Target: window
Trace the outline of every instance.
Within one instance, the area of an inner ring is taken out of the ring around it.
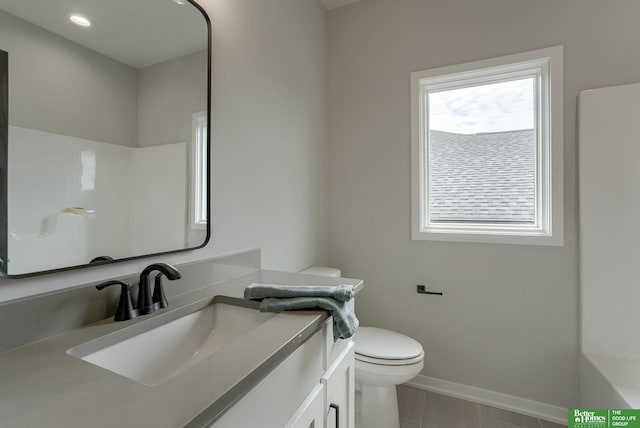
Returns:
[[[437,240],[547,245],[563,245],[563,185],[562,46],[471,63],[411,73],[412,103],[412,239],[417,240]]]
[[[207,196],[208,192],[207,173],[208,150],[207,149],[207,111],[193,114],[192,136],[191,157],[191,192],[192,197],[191,210],[191,229],[207,229]]]

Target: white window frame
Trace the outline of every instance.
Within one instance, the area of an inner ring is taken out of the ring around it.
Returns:
[[[411,73],[412,205],[412,240],[450,241],[562,246],[563,242],[563,69],[563,46],[557,46],[529,52]],[[428,181],[428,94],[433,92],[512,80],[534,76],[536,84],[535,111],[536,133],[536,220],[534,225],[515,224],[453,223],[429,222]]]
[[[190,195],[192,196],[190,206],[191,229],[207,229],[207,195],[208,187],[206,170],[208,153],[206,132],[210,132],[207,126],[207,111],[202,112],[197,112],[192,114],[192,140],[190,154],[191,175],[190,180]]]

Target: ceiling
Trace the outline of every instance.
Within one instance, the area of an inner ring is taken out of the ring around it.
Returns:
[[[321,0],[322,3],[327,10],[330,10],[345,6],[356,2],[360,0]]]
[[[190,4],[180,5],[170,0],[0,0],[0,9],[42,28],[137,69],[145,67],[207,48],[207,29],[206,22],[202,14]],[[73,13],[81,14],[91,20],[93,26],[86,28],[76,26],[69,21],[68,16]]]
[[[207,29],[205,20],[198,10],[189,4],[179,5],[171,0],[0,0],[0,9],[42,28],[137,69],[142,68],[204,49],[207,45]],[[88,28],[82,28],[70,23],[68,16],[73,13],[81,14],[91,20],[92,26]],[[320,0],[328,11],[354,3],[360,0]]]

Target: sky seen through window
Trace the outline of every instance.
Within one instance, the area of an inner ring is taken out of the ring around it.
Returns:
[[[475,134],[530,129],[534,129],[534,78],[529,78],[462,88],[429,93],[429,129],[461,134]]]

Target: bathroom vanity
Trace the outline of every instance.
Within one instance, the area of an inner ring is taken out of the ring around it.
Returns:
[[[252,282],[297,285],[325,285],[352,284],[360,291],[363,281],[320,277],[255,269],[238,269],[221,282],[206,284],[183,283],[186,293],[169,297],[170,306],[150,315],[123,322],[115,322],[110,318],[0,353],[0,413],[4,426],[84,427],[139,426],[168,427],[306,427],[310,426],[349,427],[354,426],[354,352],[351,340],[333,340],[332,320],[327,312],[314,310],[264,314],[252,308],[253,303],[241,299],[244,287]],[[192,321],[182,336],[169,331],[174,322],[184,320],[200,311],[212,310],[212,305],[228,306],[225,310],[204,320],[220,329],[214,333],[229,336],[207,351],[203,347],[189,348],[190,332],[199,329]],[[185,274],[181,281],[203,280],[208,261],[180,268]],[[186,348],[192,355],[173,358],[196,359],[187,363],[161,362],[153,359],[158,354],[169,354]],[[115,366],[106,367],[97,360],[90,361],[89,355],[104,352],[109,347],[116,349],[105,359]],[[155,330],[161,334],[135,342]],[[125,366],[117,366],[119,354]],[[137,367],[135,360],[143,359]]]

